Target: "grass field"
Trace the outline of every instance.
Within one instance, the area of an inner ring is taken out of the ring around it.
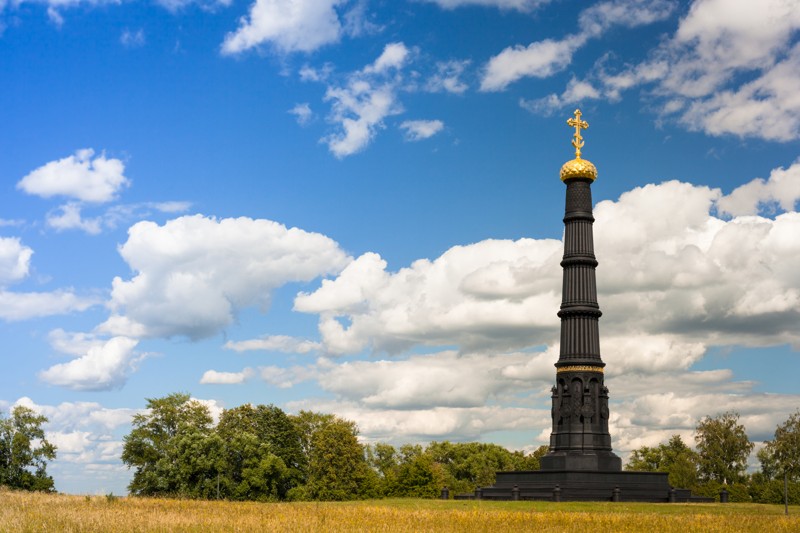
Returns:
[[[783,506],[748,504],[635,504],[602,502],[586,503],[446,501],[407,499],[396,499],[341,503],[251,503],[34,494],[0,490],[0,531],[46,532],[235,531],[289,531],[316,532],[396,531],[403,532],[446,531],[463,532],[546,531],[649,532],[796,532],[800,531],[800,506],[790,507],[790,517],[783,516]]]

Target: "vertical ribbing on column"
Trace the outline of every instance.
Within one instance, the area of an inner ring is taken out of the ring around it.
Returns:
[[[595,270],[597,263],[594,256],[592,226],[593,222],[591,199],[590,180],[575,179],[567,182],[566,206],[564,219],[565,231],[562,284],[561,327],[561,357],[570,360],[600,361],[598,317],[600,313],[597,301],[596,278]]]

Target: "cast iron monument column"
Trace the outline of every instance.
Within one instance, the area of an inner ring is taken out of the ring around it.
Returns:
[[[602,314],[598,305],[595,272],[597,264],[594,253],[591,185],[598,175],[593,163],[581,158],[581,148],[585,145],[580,131],[589,127],[582,119],[580,111],[576,109],[574,118],[566,122],[576,130],[572,141],[576,157],[561,167],[561,179],[566,184],[565,235],[564,240],[562,302],[558,315],[561,320],[560,356],[556,364],[556,384],[552,391],[552,429],[549,453],[540,459],[540,471],[497,471],[495,485],[483,488],[475,494],[462,495],[457,497],[497,500],[612,501],[666,502],[673,501],[705,501],[685,489],[671,489],[667,472],[644,472],[622,471],[620,458],[612,452],[609,424],[608,390],[604,384],[604,365],[600,354],[598,321]]]
[[[552,429],[549,453],[541,458],[541,470],[582,471],[621,471],[621,459],[612,452],[611,439],[608,428],[608,390],[604,385],[603,362],[600,355],[598,320],[602,314],[597,301],[595,270],[598,264],[594,254],[592,226],[594,221],[590,186],[597,176],[596,166],[581,157],[581,148],[585,145],[580,131],[590,126],[581,117],[581,110],[575,110],[575,118],[566,122],[575,129],[572,142],[576,157],[562,166],[560,176],[566,187],[564,255],[561,264],[563,270],[562,303],[558,315],[561,319],[560,357],[557,363],[556,385],[552,389]]]

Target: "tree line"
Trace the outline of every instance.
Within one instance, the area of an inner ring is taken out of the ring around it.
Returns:
[[[800,503],[800,409],[776,428],[773,440],[768,441],[756,454],[761,466],[759,471],[747,474],[747,461],[755,445],[749,439],[743,425],[739,423],[740,414],[731,411],[712,417],[704,417],[695,428],[695,451],[686,445],[679,435],[674,435],[666,442],[654,447],[645,446],[633,451],[625,468],[636,471],[668,472],[670,486],[690,489],[699,496],[718,497],[723,486],[728,492],[730,501],[737,502],[776,503]]]
[[[405,445],[399,448],[383,443],[364,445],[359,442],[356,424],[333,415],[304,411],[290,416],[274,405],[244,405],[223,411],[216,425],[206,405],[178,392],[162,398],[147,400],[147,411],[133,416],[133,429],[124,439],[122,460],[134,473],[128,489],[132,495],[266,501],[279,500],[344,500],[393,496],[438,497],[444,485],[456,492],[472,492],[476,487],[492,484],[496,470],[539,469],[538,458],[546,448],[528,456],[493,444],[434,442],[427,446]]]
[[[406,444],[397,448],[387,443],[361,444],[356,424],[335,415],[304,411],[292,416],[274,405],[246,405],[224,410],[216,424],[207,406],[180,392],[147,401],[147,409],[132,418],[132,431],[125,436],[121,461],[134,472],[128,488],[131,495],[189,498],[269,501],[288,500],[342,500],[388,497],[439,497],[445,485],[451,494],[472,493],[476,488],[493,485],[496,471],[539,470],[539,458],[549,450],[544,445],[532,453],[513,452],[495,444],[432,442],[426,446]],[[800,503],[800,409],[777,427],[773,438],[757,453],[761,469],[748,475],[746,462],[754,447],[734,411],[702,419],[695,429],[695,449],[690,448],[677,434],[655,447],[642,447],[632,452],[625,470],[668,472],[670,486],[691,489],[695,494],[716,497],[724,486],[729,492],[731,501],[782,503],[786,493],[789,503]],[[47,441],[42,426],[48,420],[27,407],[16,406],[8,418],[0,414],[0,485],[25,490],[54,491],[53,480],[46,472],[47,461],[56,458],[56,447]]]

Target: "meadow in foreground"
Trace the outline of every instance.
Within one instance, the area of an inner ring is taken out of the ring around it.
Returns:
[[[386,531],[412,532],[433,531],[603,531],[626,532],[630,531],[671,532],[703,531],[716,532],[744,531],[777,533],[800,531],[800,508],[794,506],[786,518],[781,506],[749,504],[646,504],[452,501],[406,499],[340,503],[265,503],[78,496],[19,492],[0,490],[0,531],[46,531],[117,532],[162,531],[316,531],[323,532]]]

